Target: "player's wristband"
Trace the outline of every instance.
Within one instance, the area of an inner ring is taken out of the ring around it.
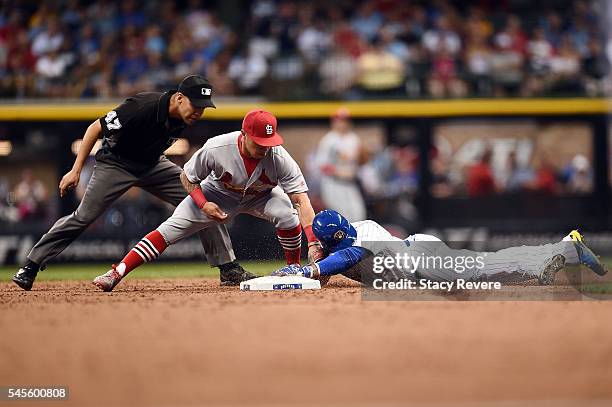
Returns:
[[[308,243],[313,243],[311,242],[319,241],[312,230],[312,225],[307,225],[309,226],[304,227],[304,232],[306,236]]]
[[[207,202],[208,202],[206,198],[203,193],[202,189],[198,187],[191,191],[190,194],[191,197],[199,208],[202,209]]]

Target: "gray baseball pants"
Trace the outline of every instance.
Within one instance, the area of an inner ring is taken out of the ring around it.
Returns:
[[[271,223],[278,229],[290,229],[296,227],[299,223],[299,217],[289,198],[279,186],[275,187],[268,193],[241,201],[227,195],[204,182],[201,186],[207,199],[217,204],[222,210],[228,214],[227,222],[242,212],[266,220]],[[207,217],[196,205],[192,199],[185,199],[176,208],[172,216],[160,225],[157,229],[170,246],[194,233],[211,228],[215,228],[220,222]]]
[[[457,260],[481,257],[481,267],[468,267],[459,270],[445,269],[433,266],[417,269],[417,274],[420,278],[424,278],[434,281],[453,281],[459,278],[467,280],[512,281],[522,281],[536,277],[542,272],[547,260],[558,254],[565,256],[567,265],[575,265],[579,264],[578,254],[572,242],[560,242],[536,246],[526,246],[512,247],[493,252],[479,252],[463,249],[459,250],[450,248],[443,242],[432,242],[412,241],[407,251],[414,257],[423,256],[431,256],[441,258],[451,258]],[[435,264],[432,260],[431,264]]]
[[[564,255],[567,265],[578,265],[580,260],[573,242],[566,241],[536,246],[511,247],[494,252],[480,252],[463,249],[452,249],[439,239],[430,235],[418,234],[408,237],[405,241],[379,242],[369,242],[368,250],[380,257],[394,257],[399,255],[400,259],[407,258],[411,260],[407,263],[401,263],[401,266],[386,267],[387,271],[383,278],[389,281],[396,281],[403,278],[422,278],[439,282],[448,282],[460,279],[475,281],[480,280],[507,282],[511,281],[518,282],[538,277],[550,259],[557,255]],[[370,278],[374,275],[372,263],[363,261],[342,274],[347,277],[361,282],[364,275]],[[474,261],[479,257],[479,262]]]
[[[159,163],[139,176],[133,174],[112,161],[104,159],[97,161],[83,198],[77,209],[72,213],[58,220],[48,232],[37,242],[28,255],[28,259],[42,266],[58,255],[69,245],[92,223],[117,199],[130,188],[134,186],[139,187],[176,207],[188,195],[180,181],[181,169],[176,165],[164,157]],[[216,224],[198,233],[209,263],[212,267],[234,261],[235,257],[227,228],[222,224]]]

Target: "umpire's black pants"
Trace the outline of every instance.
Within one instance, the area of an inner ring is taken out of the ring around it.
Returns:
[[[130,188],[134,186],[140,187],[168,203],[176,206],[188,195],[181,183],[180,178],[181,169],[164,157],[155,166],[139,175],[134,175],[111,160],[99,159],[96,164],[82,201],[74,212],[58,220],[48,232],[37,242],[28,255],[28,259],[42,266],[58,255],[70,244],[113,203],[117,199]],[[213,227],[200,232],[199,236],[211,267],[236,260],[227,229],[222,223]]]

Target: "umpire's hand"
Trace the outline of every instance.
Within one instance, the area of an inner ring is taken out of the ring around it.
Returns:
[[[59,185],[60,197],[62,197],[66,194],[68,190],[75,188],[78,184],[80,179],[80,171],[73,169],[64,175]]]
[[[217,221],[222,222],[226,220],[228,216],[227,213],[223,212],[217,204],[213,202],[209,201],[200,209],[210,218]]]

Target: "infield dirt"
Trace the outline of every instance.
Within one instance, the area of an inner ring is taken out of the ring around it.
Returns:
[[[407,402],[430,402],[448,405],[463,401],[520,405],[527,400],[563,405],[590,403],[605,405],[612,399],[612,302],[506,302],[406,301],[384,302],[362,301],[360,288],[348,280],[338,278],[323,290],[304,292],[241,292],[236,288],[219,288],[217,280],[126,280],[112,293],[100,293],[88,282],[40,282],[28,293],[8,283],[0,283],[0,386],[62,385],[70,387],[70,400],[52,405],[295,405],[401,405]]]

